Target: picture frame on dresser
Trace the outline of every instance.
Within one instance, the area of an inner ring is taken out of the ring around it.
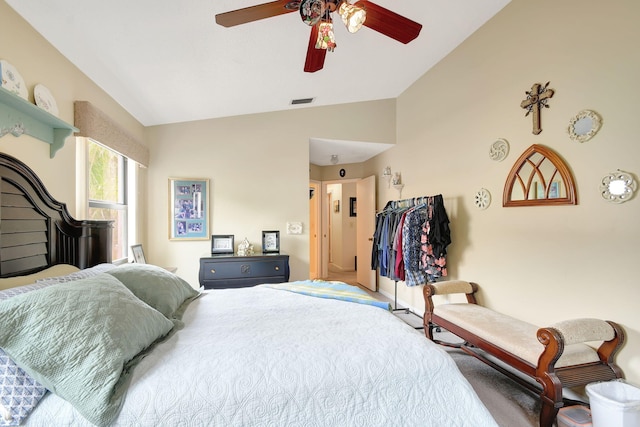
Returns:
[[[133,257],[135,263],[142,264],[146,264],[146,259],[142,245],[142,244],[131,245],[131,249]]]
[[[205,240],[209,239],[209,226],[208,222],[209,214],[209,180],[202,178],[169,178],[169,240]]]
[[[271,231],[262,231],[262,253],[280,253],[280,233],[276,229]]]
[[[234,235],[211,235],[211,254],[234,254]]]

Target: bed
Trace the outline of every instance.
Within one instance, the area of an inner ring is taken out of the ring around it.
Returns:
[[[111,263],[103,239],[109,224],[74,221],[65,212],[64,204],[51,201],[48,210],[39,207],[44,203],[35,190],[44,189],[30,169],[20,161],[0,155],[3,191],[0,216],[5,224],[5,182],[18,189],[45,226],[38,265],[2,270],[0,298],[0,347],[4,356],[22,371],[20,387],[37,391],[40,397],[22,400],[16,409],[4,396],[0,402],[0,417],[5,426],[19,418],[24,426],[357,426],[496,426],[495,422],[447,353],[371,299],[366,293],[348,285],[308,281],[209,291],[196,290],[176,275],[156,266],[128,264],[117,266]],[[80,230],[68,227],[65,216]]]

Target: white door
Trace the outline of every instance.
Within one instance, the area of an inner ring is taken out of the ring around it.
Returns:
[[[358,283],[363,286],[372,291],[377,291],[377,277],[376,270],[371,270],[371,255],[372,251],[373,237],[375,230],[375,210],[376,206],[375,202],[376,186],[375,176],[370,176],[357,182],[356,187],[357,215],[357,273],[356,278]]]
[[[321,203],[318,202],[321,196],[321,187],[320,182],[316,181],[310,180],[309,184],[310,192],[310,200],[309,209],[310,213],[309,226],[309,239],[310,243],[309,258],[310,271],[309,275],[310,279],[315,279],[320,277],[319,266],[320,253],[319,246],[320,222],[320,209]]]

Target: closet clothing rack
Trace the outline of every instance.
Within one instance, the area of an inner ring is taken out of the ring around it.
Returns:
[[[422,321],[424,318],[409,308],[398,308],[397,301],[397,292],[398,280],[395,280],[394,287],[395,287],[394,294],[394,305],[392,311],[393,313],[402,312],[405,314],[410,315],[417,317],[421,320],[420,326],[409,325],[414,327],[413,328],[418,330],[420,329],[424,329],[424,325]],[[405,322],[408,323],[410,322]]]
[[[376,214],[376,230],[374,234],[371,265],[373,269],[378,269],[381,276],[395,281],[394,312],[404,312],[422,319],[420,315],[407,308],[397,308],[397,285],[400,280],[410,287],[427,284],[447,275],[446,266],[446,248],[450,242],[449,220],[445,210],[442,195],[436,195],[389,201],[383,210]]]

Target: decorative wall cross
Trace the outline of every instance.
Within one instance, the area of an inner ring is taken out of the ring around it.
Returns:
[[[520,107],[527,109],[525,117],[532,113],[533,115],[533,134],[538,135],[542,130],[540,124],[540,114],[541,108],[549,108],[548,101],[554,94],[554,89],[548,89],[549,81],[543,86],[538,83],[534,84],[531,89],[531,91],[526,91],[527,98],[521,102]]]

